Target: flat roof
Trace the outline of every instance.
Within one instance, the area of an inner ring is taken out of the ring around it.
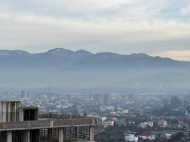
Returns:
[[[38,107],[30,106],[26,107],[28,106],[24,107],[20,107],[20,108],[25,109],[38,109]]]
[[[0,101],[1,102],[20,102],[21,104],[21,101]]]

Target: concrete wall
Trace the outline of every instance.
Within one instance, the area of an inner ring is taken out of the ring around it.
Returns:
[[[38,120],[38,108],[34,108],[26,107],[22,108],[24,107],[20,107],[19,110],[19,121],[33,121]]]
[[[1,102],[0,107],[0,115],[1,113],[0,118],[0,122],[12,122],[19,121],[19,108],[21,104],[22,103],[18,101],[16,102]]]

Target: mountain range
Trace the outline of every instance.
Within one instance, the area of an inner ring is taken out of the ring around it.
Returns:
[[[135,92],[166,92],[164,91],[172,92],[189,91],[190,75],[190,62],[173,60],[169,58],[153,57],[143,53],[136,54],[124,55],[114,53],[106,52],[94,54],[84,50],[73,51],[61,48],[56,48],[43,53],[30,53],[20,50],[0,50],[0,89],[3,90],[11,88],[14,90],[24,89],[45,88],[47,84],[51,83],[58,90],[85,92]]]

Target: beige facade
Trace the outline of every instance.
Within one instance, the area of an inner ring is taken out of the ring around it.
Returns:
[[[21,103],[20,101],[14,101],[16,102],[12,101],[3,101],[1,102],[0,103],[0,122],[14,122],[19,121],[19,110]]]

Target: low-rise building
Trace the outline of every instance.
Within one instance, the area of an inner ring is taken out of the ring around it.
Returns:
[[[163,120],[159,120],[158,122],[158,126],[163,127],[167,127],[167,121],[166,121],[162,119]]]
[[[128,142],[138,142],[138,137],[136,137],[132,134],[127,134],[125,137],[125,141]]]
[[[105,128],[109,126],[113,126],[115,121],[114,120],[113,118],[109,119],[106,119],[103,123],[103,124]]]
[[[145,132],[141,133],[138,137],[141,139],[146,140],[155,140],[155,135],[150,132]]]
[[[140,124],[139,123],[139,127],[140,127],[144,129],[146,129],[148,127],[153,127],[153,122],[144,122]]]
[[[172,135],[170,132],[160,131],[151,131],[152,134],[155,135],[156,140],[157,139],[167,139],[165,140],[170,139],[171,139]]]
[[[117,121],[118,126],[127,126],[127,123],[125,118],[118,118]]]

